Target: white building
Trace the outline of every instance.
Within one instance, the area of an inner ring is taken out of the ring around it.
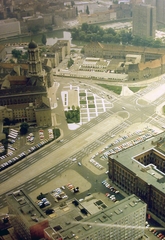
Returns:
[[[12,18],[10,19],[0,20],[0,38],[5,38],[19,35],[20,33],[21,35],[20,23],[16,18]]]

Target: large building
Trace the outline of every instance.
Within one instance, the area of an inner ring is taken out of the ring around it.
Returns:
[[[100,199],[87,199],[86,204],[82,203],[77,206],[73,205],[71,201],[68,201],[66,207],[67,211],[63,208],[59,207],[55,208],[55,214],[49,217],[45,215],[35,202],[33,202],[23,190],[20,190],[15,192],[9,193],[6,197],[9,210],[9,215],[11,224],[14,228],[16,234],[22,239],[32,239],[37,240],[42,238],[52,240],[73,239],[88,240],[86,239],[101,240],[107,240],[111,239],[120,240],[122,236],[125,239],[130,240],[134,239],[135,240],[141,238],[144,234],[146,215],[146,204],[134,195],[132,195],[124,199],[110,207],[106,206]],[[88,209],[92,209],[96,208],[97,209],[92,215]],[[81,211],[82,209],[86,209],[87,215],[83,215]],[[104,206],[105,207],[100,210],[100,206]],[[103,205],[98,205],[101,201]]]
[[[134,194],[143,200],[147,204],[148,210],[151,214],[161,225],[165,226],[165,211],[164,213],[165,205],[165,156],[164,152],[165,148],[164,140],[164,133],[162,133],[153,138],[147,140],[147,141],[140,143],[113,155],[109,155],[109,178],[121,189],[128,194]]]
[[[134,36],[145,37],[155,37],[156,25],[156,9],[154,6],[142,4],[138,4],[133,7],[133,34]]]
[[[6,117],[15,122],[23,122],[25,121],[35,123],[39,126],[52,126],[51,111],[50,104],[48,96],[48,88],[52,86],[53,80],[53,73],[51,67],[47,67],[43,68],[39,54],[39,49],[37,45],[34,41],[31,41],[28,46],[28,64],[15,64],[11,65],[8,63],[6,64],[4,63],[0,65],[0,70],[4,77],[1,84],[0,95],[0,105],[4,107],[0,107],[0,120],[3,121]]]
[[[16,36],[21,34],[20,22],[16,19],[14,18],[10,18],[12,19],[0,20],[0,38],[4,38]]]
[[[86,57],[94,57],[98,58],[111,59],[110,63],[108,67],[108,70],[114,70],[115,73],[121,73],[121,70],[123,71],[122,72],[128,74],[128,79],[132,81],[141,80],[143,80],[149,78],[153,78],[162,74],[165,73],[165,50],[162,48],[151,48],[135,46],[120,45],[114,44],[105,44],[98,42],[92,42],[84,46],[84,52]],[[139,54],[138,60],[140,61],[134,61],[135,55],[138,56]],[[117,62],[118,65],[113,66],[113,61]],[[122,69],[121,69],[121,65],[122,65]]]
[[[44,229],[48,227],[49,227],[49,223],[44,213],[43,212],[22,190],[18,190],[20,191],[12,192],[13,193],[7,195],[6,198],[7,200],[10,217],[10,221],[19,240],[20,239],[28,240],[32,239],[35,240],[39,239],[44,238]]]

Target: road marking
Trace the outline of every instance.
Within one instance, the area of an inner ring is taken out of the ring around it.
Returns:
[[[42,185],[48,182],[48,180],[42,180],[44,181],[41,181],[38,183]]]
[[[40,174],[39,177],[39,178],[45,175],[45,171],[44,173]]]
[[[16,171],[12,171],[11,174],[13,175],[19,172],[18,170],[14,170]]]
[[[38,186],[34,186],[34,187],[27,190],[32,191],[36,189],[37,187]]]
[[[33,179],[29,181],[27,182],[30,183],[34,181],[36,179]]]

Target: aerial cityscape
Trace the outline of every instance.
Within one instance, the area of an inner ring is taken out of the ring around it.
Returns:
[[[154,240],[158,239],[165,240],[165,54],[165,0],[90,0],[86,1],[52,0],[0,0],[0,240],[62,240],[66,239],[97,240]]]

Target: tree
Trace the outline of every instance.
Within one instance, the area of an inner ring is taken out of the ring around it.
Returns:
[[[81,30],[85,32],[89,31],[88,30],[88,26],[90,26],[86,23],[83,23],[81,27]]]
[[[4,118],[3,122],[4,126],[9,125],[10,125],[11,121],[10,122],[9,118]]]
[[[21,58],[22,52],[21,50],[13,49],[12,52],[13,57],[19,59]]]
[[[72,8],[75,4],[76,3],[72,0],[71,3]]]
[[[88,16],[90,14],[88,5],[87,4],[86,13]]]
[[[69,68],[73,65],[74,61],[71,57],[68,62],[67,67]]]
[[[44,34],[42,34],[42,39],[41,40],[44,45],[46,45],[47,39],[46,40],[46,35]]]
[[[29,27],[28,31],[33,33],[34,34],[38,33],[40,29],[41,28],[37,25]]]
[[[20,126],[20,133],[24,135],[25,134],[28,132],[29,125],[27,124],[29,123],[23,122]]]

